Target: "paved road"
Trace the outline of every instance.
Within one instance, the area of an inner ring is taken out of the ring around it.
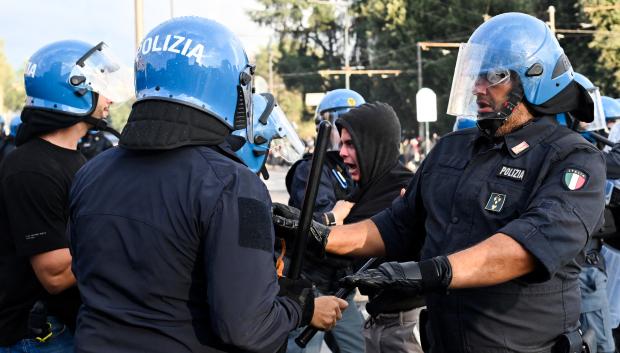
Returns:
[[[285,180],[286,174],[289,168],[288,166],[268,166],[268,171],[270,175],[269,180],[264,180],[265,184],[266,184],[271,196],[273,202],[278,202],[286,204],[288,201],[288,193],[285,184]]]

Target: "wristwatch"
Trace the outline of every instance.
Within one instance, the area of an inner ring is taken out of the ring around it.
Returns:
[[[336,224],[336,222],[334,214],[331,212],[327,212],[323,214],[324,218],[324,224],[328,226],[335,226]]]

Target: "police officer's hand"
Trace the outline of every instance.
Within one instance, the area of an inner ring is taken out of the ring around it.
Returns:
[[[348,304],[345,300],[332,296],[323,296],[315,299],[314,312],[310,325],[320,330],[328,331],[335,327],[337,320],[342,319],[342,311],[347,308]]]
[[[369,301],[366,305],[366,310],[373,318],[382,313],[396,313],[411,310],[425,305],[425,301],[424,297],[417,294],[414,290],[400,289],[391,289],[387,290],[381,290],[369,297]]]
[[[428,291],[446,289],[450,284],[452,277],[452,273],[451,266],[446,256],[441,256],[419,262],[406,262],[402,263],[394,262],[388,262],[381,264],[377,269],[371,269],[345,277],[341,282],[344,287],[358,287],[362,293],[376,294],[381,290],[406,290],[412,294],[422,294]]]
[[[296,208],[278,203],[274,203],[272,208],[273,218],[273,222],[276,236],[284,239],[290,243],[294,244],[296,240],[296,235],[299,224],[299,212]],[[325,249],[330,231],[329,227],[313,220],[310,229],[310,235],[307,244],[307,250],[320,258],[325,257]]]
[[[313,284],[309,281],[305,279],[299,279],[295,280],[285,277],[279,277],[278,282],[280,288],[278,296],[285,296],[291,299],[301,306],[301,318],[299,326],[306,326],[310,323],[315,311],[314,305],[315,301],[314,288]]]

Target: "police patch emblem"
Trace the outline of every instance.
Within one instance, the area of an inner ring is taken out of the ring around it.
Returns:
[[[517,181],[523,181],[525,174],[525,169],[521,169],[519,168],[502,165],[499,171],[498,172],[497,176]]]
[[[587,181],[587,175],[583,172],[579,170],[570,168],[565,171],[563,176],[562,181],[564,185],[567,189],[572,191],[581,189]]]
[[[525,141],[522,141],[522,142],[515,146],[511,148],[512,152],[517,155],[526,150],[529,148],[529,144]]]
[[[489,198],[485,207],[485,210],[498,213],[501,211],[505,202],[506,196],[505,194],[493,193],[492,192]]]

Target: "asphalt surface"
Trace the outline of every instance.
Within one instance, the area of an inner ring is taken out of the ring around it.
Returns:
[[[270,193],[273,202],[278,202],[286,204],[288,201],[288,193],[286,189],[285,180],[286,174],[290,166],[272,166],[268,165],[267,168],[270,178],[267,180],[263,180],[267,187]]]

